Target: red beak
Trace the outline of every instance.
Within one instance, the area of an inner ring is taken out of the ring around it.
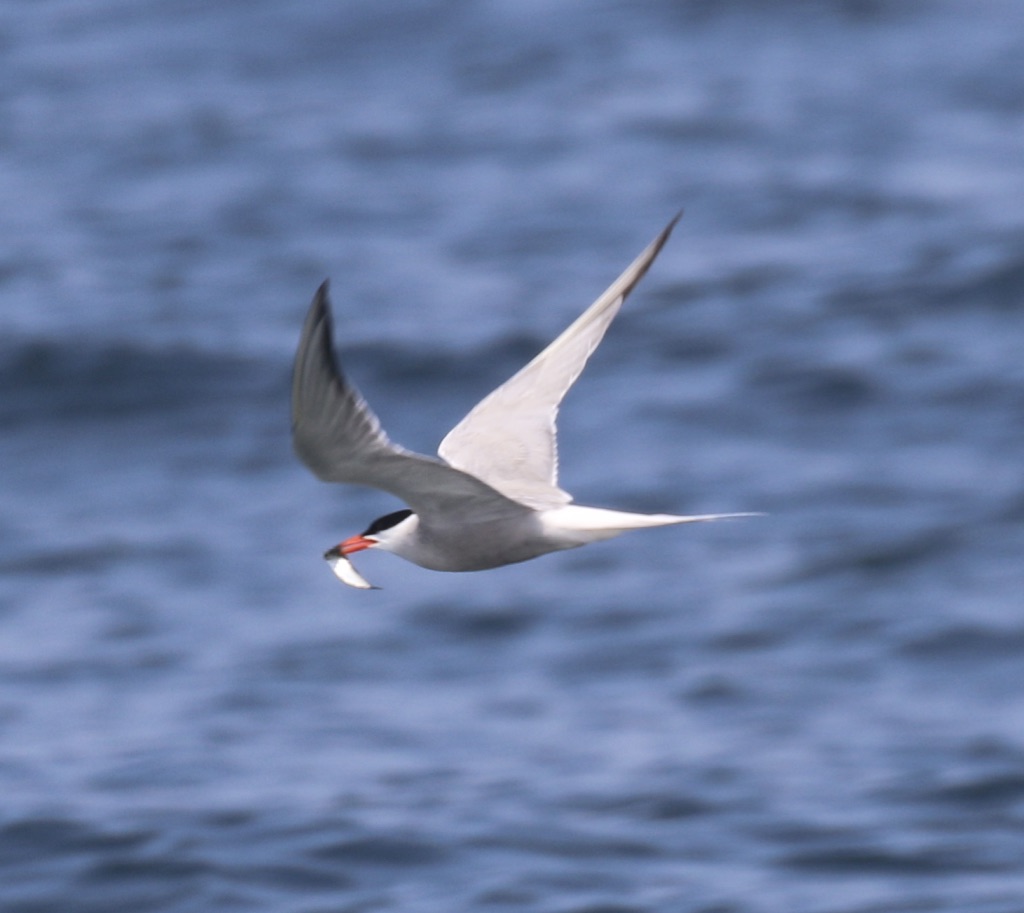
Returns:
[[[375,540],[367,538],[361,535],[356,535],[347,539],[336,547],[340,554],[347,555],[369,548],[376,544]]]

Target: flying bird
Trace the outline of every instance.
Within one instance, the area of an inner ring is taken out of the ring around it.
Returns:
[[[556,421],[560,403],[585,366],[623,302],[649,268],[679,219],[678,214],[604,293],[553,342],[522,369],[478,403],[442,440],[436,458],[412,452],[393,443],[360,393],[344,375],[335,360],[327,280],[317,290],[304,323],[294,367],[292,386],[292,434],[296,453],[320,480],[369,486],[389,492],[409,506],[377,518],[362,532],[329,549],[324,556],[340,580],[354,587],[371,588],[350,563],[349,555],[371,548],[391,552],[425,568],[442,571],[475,571],[521,562],[549,553],[616,537],[629,530],[740,516],[751,514],[649,515],[578,505],[558,484]]]

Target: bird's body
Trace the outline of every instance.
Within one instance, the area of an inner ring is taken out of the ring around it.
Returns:
[[[560,402],[581,371],[625,299],[656,257],[675,224],[674,219],[601,297],[537,357],[478,404],[441,442],[438,459],[413,453],[392,443],[357,390],[346,379],[335,363],[326,281],[318,290],[307,316],[296,357],[292,390],[293,441],[298,454],[319,479],[378,487],[404,500],[410,507],[379,518],[362,534],[348,539],[325,554],[340,578],[353,586],[370,587],[350,566],[348,554],[375,546],[429,569],[445,571],[484,570],[611,538],[628,530],[742,515],[726,514],[687,516],[638,514],[576,505],[557,483],[556,418]]]
[[[417,514],[411,514],[392,529],[396,532],[387,541],[387,549],[422,567],[439,571],[469,571],[484,570],[528,560],[555,551],[569,549],[615,537],[628,530],[668,525],[709,518],[638,514],[571,504],[547,510],[527,510],[516,516],[478,519],[468,518],[456,524],[429,525],[421,522]]]

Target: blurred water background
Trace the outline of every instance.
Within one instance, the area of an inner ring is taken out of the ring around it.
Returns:
[[[1019,912],[1024,900],[1024,7],[1015,0],[906,0],[566,2],[527,0],[331,3],[40,0],[0,6],[0,908],[7,913],[105,911],[536,911],[540,913],[891,913],[901,911]],[[579,313],[682,206],[687,214],[562,410],[562,481],[581,503],[650,511],[768,511],[767,518],[654,531],[484,574],[437,575],[382,554],[356,561],[381,592],[344,589],[320,559],[323,550],[396,506],[385,494],[320,485],[290,453],[287,381],[302,316],[319,281],[331,276],[343,362],[398,442],[431,453],[447,428]]]

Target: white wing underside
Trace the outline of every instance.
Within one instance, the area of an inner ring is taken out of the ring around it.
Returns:
[[[560,403],[587,363],[628,294],[642,278],[668,238],[679,217],[678,215],[615,281],[577,320],[526,366],[477,404],[444,438],[437,452],[448,464],[484,482],[512,500],[535,509],[548,509],[571,503],[572,497],[558,486],[557,417]]]

